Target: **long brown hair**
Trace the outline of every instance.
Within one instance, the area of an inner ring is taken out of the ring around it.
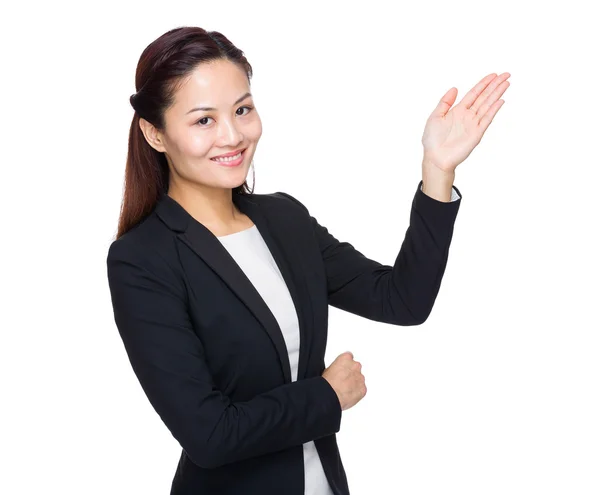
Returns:
[[[174,96],[181,82],[201,63],[224,59],[233,62],[245,71],[249,82],[252,76],[252,68],[241,50],[234,46],[223,34],[198,27],[179,27],[166,32],[146,47],[141,55],[137,66],[135,79],[136,93],[130,96],[130,103],[135,111],[130,128],[125,173],[123,195],[116,239],[120,237],[150,214],[161,196],[168,191],[169,181],[169,171],[166,157],[148,144],[139,126],[139,119],[143,118],[160,130],[164,130],[164,113],[174,100]],[[232,194],[253,194],[245,180],[242,185],[232,189]]]

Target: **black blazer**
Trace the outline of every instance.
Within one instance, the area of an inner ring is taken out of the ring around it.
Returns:
[[[234,195],[234,204],[254,222],[276,261],[291,294],[300,321],[300,343],[298,379],[292,382],[286,345],[278,323],[257,291],[218,239],[166,193],[149,216],[109,246],[107,270],[115,321],[133,370],[157,413],[183,449],[171,487],[171,495],[225,494],[230,495],[304,495],[303,443],[314,441],[331,487],[336,495],[350,494],[336,439],[343,411],[333,387],[322,377],[328,325],[328,304],[371,320],[397,325],[420,325],[431,312],[444,274],[455,221],[461,200],[445,203],[423,194],[420,182],[412,202],[409,227],[393,267],[368,259],[347,242],[338,241],[297,199],[285,193]],[[398,212],[390,212],[390,219],[397,222]]]

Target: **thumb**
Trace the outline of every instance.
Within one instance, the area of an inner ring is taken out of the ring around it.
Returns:
[[[454,103],[456,99],[458,92],[457,88],[453,87],[445,93],[431,115],[433,117],[441,117],[445,116]]]

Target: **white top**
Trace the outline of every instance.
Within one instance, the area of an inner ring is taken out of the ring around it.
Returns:
[[[255,225],[245,230],[218,238],[246,275],[264,300],[276,319],[282,331],[288,353],[291,369],[292,382],[297,380],[299,349],[299,324],[294,304],[286,284],[271,253]],[[334,495],[327,481],[314,441],[303,444],[305,481],[305,495]]]

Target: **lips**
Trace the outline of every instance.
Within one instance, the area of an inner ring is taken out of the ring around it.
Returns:
[[[241,152],[245,150],[246,149],[238,149],[238,150],[224,154],[212,157],[211,159],[222,158],[233,156],[234,156]]]
[[[240,155],[239,158],[222,159],[218,159],[212,158],[211,160],[218,164],[218,165],[222,167],[233,168],[237,167],[244,163],[245,157],[245,149],[241,153],[237,153]]]

